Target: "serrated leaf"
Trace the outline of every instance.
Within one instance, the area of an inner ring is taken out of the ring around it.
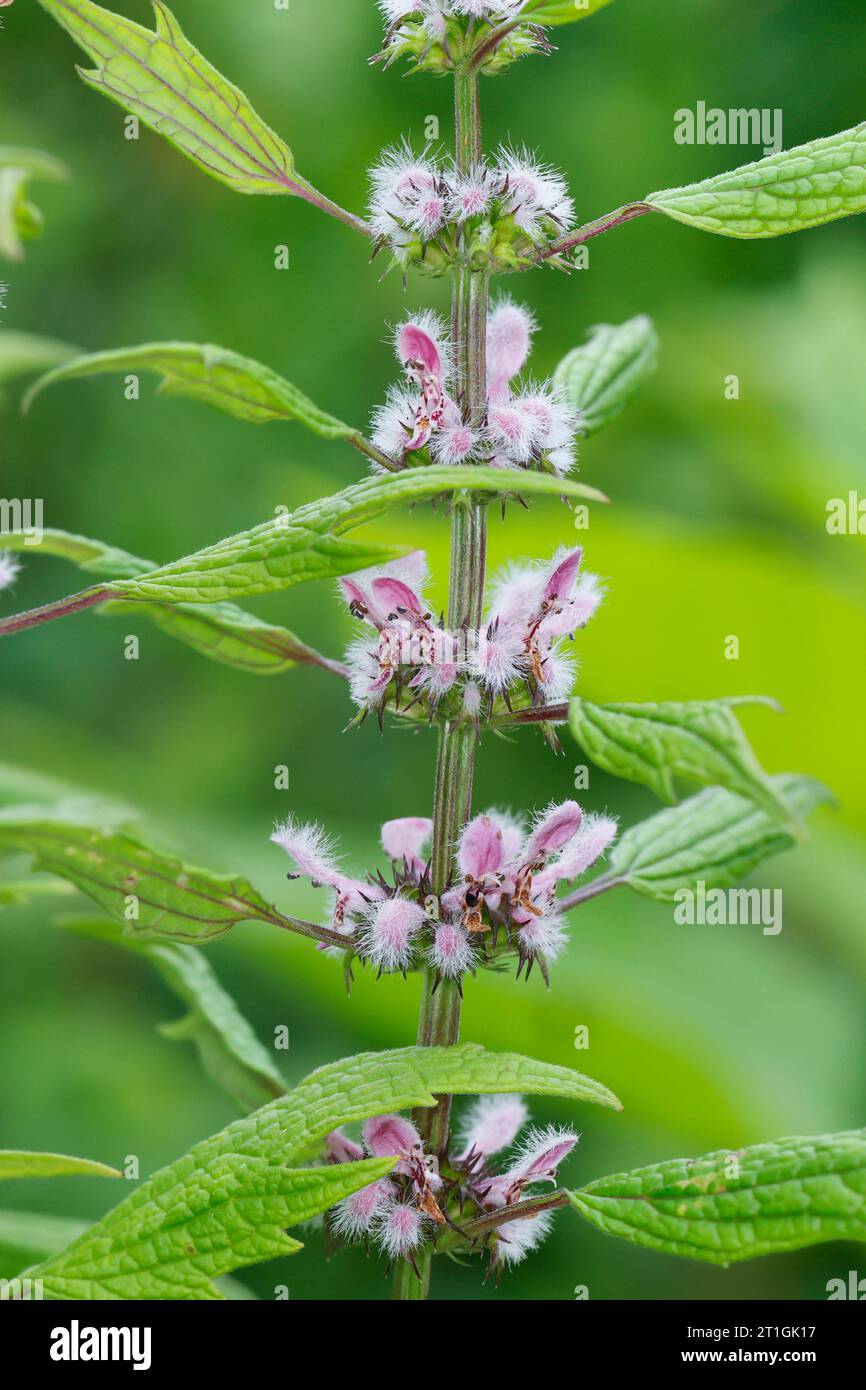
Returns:
[[[866,1129],[819,1137],[783,1139],[732,1152],[722,1150],[696,1160],[674,1160],[600,1180],[568,1195],[574,1208],[597,1229],[656,1250],[721,1265],[768,1254],[794,1250],[832,1240],[866,1241]]]
[[[609,855],[607,876],[619,880],[646,896],[662,901],[673,902],[678,891],[703,881],[708,888],[725,888],[734,884],[763,861],[795,845],[795,838],[786,832],[777,819],[755,803],[726,790],[711,788],[626,830]],[[833,800],[826,788],[809,777],[785,774],[770,779],[778,796],[789,809],[791,817],[801,822],[817,807]]]
[[[522,20],[547,27],[554,27],[577,21],[589,17],[608,4],[612,0],[529,0],[520,11],[518,17]]]
[[[384,1113],[434,1105],[438,1094],[485,1094],[516,1091],[559,1096],[617,1107],[619,1102],[603,1087],[568,1069],[511,1054],[494,1054],[473,1043],[447,1048],[407,1048],[391,1052],[364,1054],[318,1069],[285,1096],[193,1148],[185,1157],[158,1173],[61,1254],[28,1271],[30,1277],[43,1279],[45,1297],[59,1299],[211,1299],[218,1296],[211,1279],[247,1265],[294,1252],[301,1247],[284,1230],[312,1217],[389,1170],[394,1160],[377,1160],[300,1170],[290,1168],[334,1128]]]
[[[28,200],[28,185],[32,179],[56,180],[68,178],[68,171],[60,161],[43,151],[0,145],[0,255],[11,261],[20,261],[23,257],[23,241],[39,234],[42,227],[42,214]]]
[[[220,74],[185,37],[173,15],[160,0],[154,0],[155,26],[154,32],[87,0],[39,0],[98,66],[92,71],[79,70],[82,79],[155,130],[203,170],[236,191],[247,194],[294,194],[307,197],[311,186],[296,174],[292,152],[255,112],[244,94]]]
[[[150,620],[169,636],[180,641],[202,655],[232,668],[263,675],[280,674],[299,665],[314,665],[340,675],[344,674],[342,666],[307,645],[285,627],[270,624],[231,603],[219,603],[207,607],[179,604],[168,606],[116,602],[106,602],[101,610],[108,615],[133,612]],[[150,572],[155,567],[153,563],[102,542],[45,527],[38,547],[30,546],[25,533],[11,533],[3,537],[4,548],[32,554],[34,550],[70,560],[86,572],[119,577],[132,577]]]
[[[21,406],[25,411],[45,388],[60,381],[115,371],[126,372],[152,371],[164,377],[159,389],[161,394],[190,397],[211,405],[240,420],[259,423],[277,420],[296,420],[326,439],[350,439],[358,433],[350,426],[321,410],[299,390],[263,364],[218,346],[171,342],[160,342],[96,353],[76,358],[42,377],[30,388]]]
[[[24,1151],[0,1150],[0,1180],[78,1175],[121,1178],[122,1174],[116,1169],[95,1161],[65,1155]]]
[[[212,603],[287,589],[310,580],[337,577],[390,560],[404,553],[400,548],[344,540],[344,533],[381,516],[397,505],[417,503],[450,493],[504,495],[548,495],[606,501],[604,494],[579,482],[533,471],[507,471],[487,466],[430,466],[370,477],[338,493],[304,505],[291,514],[281,514],[260,525],[141,576],[100,585],[40,609],[0,621],[0,636],[115,599],[163,603]]]
[[[652,321],[643,314],[616,326],[600,325],[592,329],[588,342],[572,350],[559,364],[554,375],[554,383],[573,407],[580,411],[579,430],[588,436],[616,419],[633,396],[656,370],[658,341]]]
[[[13,807],[0,813],[0,852],[13,849],[33,856],[34,869],[53,873],[68,881],[110,913],[132,937],[205,943],[223,936],[238,922],[255,920],[290,929],[319,940],[340,944],[339,936],[276,912],[243,877],[222,875],[189,866],[175,856],[150,848],[126,833],[58,819],[48,814]],[[137,915],[128,916],[133,906]]]
[[[398,505],[425,501],[449,492],[462,491],[496,494],[508,491],[531,495],[557,495],[605,500],[602,494],[582,484],[535,472],[506,473],[493,467],[455,467],[410,468],[398,474],[371,477],[334,495],[307,504],[288,516],[281,516],[142,577],[112,586],[119,594],[132,599],[183,600],[207,603],[235,596],[247,597],[290,587],[311,578],[332,578],[346,572],[341,567],[351,555],[356,569],[364,548],[341,539],[346,532],[381,516]],[[393,557],[395,551],[386,551],[384,558]]]
[[[188,1006],[189,1012],[180,1022],[160,1027],[162,1035],[173,1040],[193,1042],[208,1075],[232,1096],[245,1111],[252,1111],[285,1092],[286,1086],[271,1056],[258,1040],[252,1028],[231,997],[223,988],[203,954],[193,946],[142,941],[123,934],[114,924],[103,919],[70,918],[57,920],[56,925],[130,952],[148,961],[160,974],[171,989]]]
[[[294,633],[284,627],[270,624],[233,604],[225,602],[203,607],[190,604],[153,605],[115,601],[106,603],[103,611],[107,614],[123,613],[145,616],[169,636],[182,642],[202,655],[231,668],[259,675],[278,675],[302,665],[313,665],[340,675],[345,674],[343,667],[302,642]]]
[[[669,189],[649,194],[644,203],[682,223],[722,235],[739,238],[766,238],[809,228],[866,210],[866,121],[853,128],[770,156],[728,172],[682,188]]]
[[[674,778],[680,776],[703,784],[724,787],[763,807],[770,816],[801,834],[788,808],[768,774],[762,769],[733,710],[745,703],[771,703],[758,697],[684,702],[593,704],[576,696],[569,704],[569,722],[574,736],[595,764],[613,775],[649,786],[662,801],[676,802]]]

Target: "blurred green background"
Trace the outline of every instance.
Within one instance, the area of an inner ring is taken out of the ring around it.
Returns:
[[[746,711],[747,728],[767,768],[811,772],[834,789],[839,809],[819,813],[810,845],[769,865],[755,882],[784,889],[784,932],[772,939],[755,928],[677,928],[667,907],[613,894],[574,914],[570,952],[545,987],[490,975],[468,984],[464,1036],[581,1067],[619,1092],[623,1115],[537,1105],[539,1118],[575,1122],[584,1135],[566,1176],[574,1184],[633,1165],[788,1134],[861,1126],[866,1119],[863,1052],[866,631],[863,537],[826,534],[826,500],[866,487],[866,222],[858,218],[776,241],[740,244],[649,217],[591,243],[590,266],[567,281],[548,271],[509,283],[542,323],[533,369],[546,375],[592,324],[650,312],[663,341],[658,378],[620,422],[582,448],[581,475],[615,500],[592,514],[586,564],[609,580],[609,600],[580,642],[582,692],[591,699],[644,699],[773,693],[786,712]],[[37,187],[48,228],[12,273],[3,327],[63,338],[92,350],[163,338],[213,341],[269,363],[346,420],[363,422],[395,374],[385,325],[412,307],[446,303],[444,282],[380,280],[359,237],[294,199],[242,199],[210,181],[149,132],[127,143],[121,113],[76,80],[74,45],[31,0],[18,0],[0,33],[0,142],[44,146],[72,166],[72,183]],[[398,730],[339,733],[351,712],[339,681],[317,671],[259,680],[207,663],[144,623],[84,615],[1,643],[3,759],[134,803],[162,843],[214,868],[244,871],[285,910],[316,912],[315,895],[285,881],[285,860],[267,841],[273,819],[291,812],[326,822],[359,870],[375,857],[381,820],[428,811],[433,739]],[[759,151],[675,145],[674,110],[696,104],[781,108],[789,147],[863,119],[863,0],[670,0],[654,5],[621,0],[591,20],[556,32],[559,51],[483,84],[486,138],[537,147],[568,175],[582,221],[644,194],[759,158]],[[162,562],[357,479],[360,458],[286,425],[254,429],[189,402],[158,399],[146,378],[139,403],[125,402],[118,376],[58,387],[21,420],[11,392],[0,421],[2,495],[44,497],[46,524],[94,536]],[[0,919],[0,1146],[80,1152],[115,1164],[136,1153],[146,1175],[234,1117],[231,1104],[202,1077],[192,1052],[154,1032],[178,1007],[141,962],[54,930],[44,909],[5,911]],[[373,0],[293,0],[288,14],[266,0],[175,0],[187,33],[293,146],[301,172],[349,208],[363,209],[366,169],[385,144],[422,134],[431,114],[450,138],[450,83],[367,66],[381,35]],[[280,1023],[291,1029],[288,1078],[361,1048],[399,1046],[413,1039],[418,985],[360,977],[347,1000],[338,968],[301,941],[243,925],[208,955],[265,1040]],[[857,1266],[857,1249],[831,1246],[718,1271],[614,1243],[563,1213],[546,1248],[506,1280],[499,1297],[567,1299],[584,1283],[593,1298],[823,1298],[826,1281]],[[478,759],[477,803],[529,808],[571,792],[577,750],[555,759],[534,733],[510,745],[487,740]],[[356,1249],[325,1263],[316,1232],[299,1257],[243,1276],[266,1297],[286,1282],[293,1298],[381,1298],[387,1291],[382,1269]],[[313,585],[251,605],[329,652],[339,652],[351,625],[327,585]],[[570,514],[551,501],[491,526],[492,561],[549,552],[572,536]],[[3,1204],[93,1218],[118,1199],[110,1182],[8,1183]],[[31,557],[3,613],[81,587],[69,566]],[[442,600],[448,526],[422,509],[377,528],[428,550]],[[632,822],[655,809],[650,794],[594,773],[586,802]],[[438,1296],[487,1299],[479,1271],[442,1263],[434,1281]],[[141,660],[123,660],[123,635],[140,633]],[[289,765],[290,792],[274,791],[274,765]],[[574,1052],[576,1025],[590,1025],[590,1052]],[[274,245],[290,246],[291,270],[274,270]],[[740,401],[724,399],[727,375],[740,376]],[[740,661],[723,659],[729,634],[740,637]],[[122,0],[123,11],[145,20],[145,0]]]

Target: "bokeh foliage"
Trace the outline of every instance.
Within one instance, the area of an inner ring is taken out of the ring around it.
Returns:
[[[651,313],[663,344],[655,383],[613,428],[582,446],[582,478],[614,497],[584,535],[589,567],[609,578],[610,599],[581,640],[581,692],[590,700],[680,699],[767,691],[782,700],[786,718],[749,713],[745,723],[765,767],[818,775],[838,796],[838,810],[819,814],[809,846],[768,866],[754,882],[784,889],[784,932],[674,926],[669,907],[614,893],[573,915],[571,949],[550,990],[489,975],[468,989],[464,1036],[587,1069],[623,1097],[623,1115],[592,1114],[566,1177],[574,1186],[608,1172],[677,1155],[863,1124],[863,996],[866,956],[858,903],[864,890],[866,633],[863,538],[826,535],[826,500],[866,486],[862,365],[866,355],[866,229],[861,218],[771,243],[737,244],[647,218],[591,243],[589,268],[564,281],[551,270],[511,283],[543,323],[533,367],[546,373],[596,323]],[[444,285],[379,280],[359,237],[295,201],[235,198],[195,172],[153,135],[124,141],[122,114],[84,90],[73,74],[74,47],[35,5],[9,9],[0,38],[1,142],[49,149],[72,168],[73,182],[39,187],[47,230],[12,273],[3,329],[43,334],[93,350],[155,339],[213,341],[273,365],[342,419],[362,423],[393,373],[384,322],[446,293]],[[417,812],[432,771],[432,740],[403,730],[338,735],[351,713],[338,680],[304,669],[264,682],[206,663],[141,621],[86,615],[2,643],[2,744],[5,759],[136,804],[188,858],[248,874],[288,912],[314,913],[312,895],[288,883],[267,832],[289,810],[328,821],[360,868],[373,854],[380,820]],[[674,145],[674,110],[696,104],[782,108],[786,146],[851,125],[862,117],[862,9],[858,0],[670,1],[661,7],[620,0],[584,26],[557,32],[560,53],[483,84],[488,137],[535,145],[567,173],[583,220],[657,187],[690,182],[757,153]],[[125,402],[119,378],[58,386],[23,422],[9,403],[0,420],[0,493],[45,498],[46,522],[165,561],[355,480],[361,462],[351,451],[287,427],[256,430],[188,402],[156,398],[146,379],[141,402]],[[176,1006],[137,960],[51,928],[46,905],[2,912],[0,1146],[95,1154],[114,1164],[135,1153],[146,1175],[231,1119],[229,1103],[202,1077],[193,1054],[154,1033]],[[449,137],[451,83],[367,68],[381,31],[372,2],[295,0],[289,10],[177,0],[185,30],[287,136],[310,179],[350,208],[363,207],[365,168],[381,147],[406,133],[421,143],[429,114]],[[362,977],[347,1001],[338,968],[302,942],[250,925],[211,949],[210,959],[266,1040],[281,1023],[291,1030],[287,1077],[364,1047],[399,1046],[413,1037],[416,988]],[[568,1299],[581,1283],[596,1297],[824,1297],[824,1283],[857,1263],[841,1246],[715,1271],[609,1242],[561,1214],[549,1247],[505,1283],[501,1297]],[[572,789],[574,748],[556,761],[535,734],[509,744],[487,741],[479,761],[478,804],[539,805]],[[356,1250],[325,1265],[313,1232],[302,1255],[244,1276],[266,1296],[285,1278],[294,1298],[382,1295],[381,1273]],[[336,653],[349,627],[327,584],[251,604],[319,649]],[[567,511],[542,501],[492,528],[492,561],[548,551],[573,536]],[[6,1202],[87,1218],[111,1206],[115,1191],[61,1181],[17,1185]],[[77,588],[77,576],[59,561],[32,560],[2,612]],[[651,794],[594,774],[587,802],[632,821],[656,808]],[[443,595],[448,528],[422,508],[400,518],[400,540],[428,547]],[[437,1276],[441,1295],[483,1297],[476,1272],[448,1266]],[[141,633],[141,660],[122,659],[125,632]],[[574,1054],[576,1025],[590,1026],[590,1054]],[[290,767],[290,792],[273,790],[274,764]],[[274,271],[274,246],[289,246],[291,270]],[[740,636],[740,661],[723,660],[726,635]],[[740,376],[740,401],[724,399],[727,375]],[[123,10],[144,21],[144,0],[124,0]],[[388,540],[387,521],[364,534]],[[538,1114],[566,1119],[556,1102]]]

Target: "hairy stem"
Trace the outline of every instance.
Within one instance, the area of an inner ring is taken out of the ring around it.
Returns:
[[[435,775],[431,877],[433,892],[440,895],[452,880],[455,843],[471,812],[476,735],[471,722],[447,721],[440,730]],[[455,266],[452,302],[452,345],[458,400],[467,423],[482,425],[486,411],[486,328],[489,288],[488,277],[461,261]],[[452,513],[448,624],[451,631],[479,628],[482,613],[486,564],[486,505],[466,493],[457,496]],[[458,981],[438,978],[434,969],[425,971],[417,1041],[419,1046],[452,1046],[460,1037],[461,993]],[[477,73],[455,73],[456,164],[464,172],[481,159],[481,130]],[[447,1153],[452,1097],[442,1095],[434,1107],[421,1110],[414,1116],[427,1151],[441,1159]],[[399,1263],[394,1297],[406,1300],[425,1299],[429,1290],[432,1251],[429,1242],[418,1252],[418,1276],[406,1260]]]

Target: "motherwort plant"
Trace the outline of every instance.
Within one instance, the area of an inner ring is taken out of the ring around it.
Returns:
[[[33,387],[97,372],[155,370],[171,393],[193,396],[248,422],[294,420],[360,451],[371,471],[354,486],[160,567],[97,540],[46,530],[41,545],[97,576],[83,592],[0,622],[6,634],[91,607],[143,614],[208,657],[261,674],[314,664],[344,681],[359,725],[372,714],[384,730],[399,721],[431,730],[431,790],[382,826],[380,863],[350,871],[323,829],[297,816],[276,827],[271,839],[326,898],[318,924],[287,916],[244,880],[194,868],[135,839],[112,809],[73,803],[9,808],[0,821],[0,849],[23,853],[97,902],[107,915],[79,927],[150,957],[192,1007],[185,1034],[249,1114],[146,1181],[92,1229],[30,1270],[51,1297],[215,1298],[221,1274],[299,1248],[285,1230],[326,1211],[331,1241],[367,1240],[394,1266],[398,1298],[424,1298],[436,1254],[481,1253],[499,1274],[540,1244],[556,1208],[570,1207],[600,1229],[657,1249],[721,1263],[837,1238],[866,1238],[866,1136],[862,1131],[775,1143],[622,1173],[573,1190],[557,1185],[578,1137],[572,1129],[528,1129],[527,1093],[620,1107],[606,1087],[571,1070],[459,1041],[462,993],[485,968],[548,979],[567,944],[568,913],[602,893],[627,887],[664,902],[698,882],[722,888],[801,836],[803,817],[826,796],[808,777],[766,775],[744,736],[733,700],[592,704],[576,695],[572,641],[598,612],[604,589],[566,541],[487,579],[488,508],[545,495],[582,508],[606,499],[575,477],[577,445],[615,416],[654,366],[655,336],[646,318],[600,328],[566,355],[550,382],[526,374],[536,321],[521,300],[529,271],[547,267],[566,274],[587,240],[650,213],[732,238],[773,237],[866,209],[866,127],[861,126],[688,187],[657,192],[581,226],[564,176],[519,146],[483,146],[480,79],[506,76],[520,58],[550,54],[552,30],[591,17],[606,0],[382,0],[386,36],[376,60],[441,74],[454,85],[455,139],[450,152],[398,142],[373,164],[367,217],[347,211],[298,173],[291,149],[189,42],[161,0],[151,32],[86,0],[39,0],[92,59],[82,79],[158,132],[209,175],[240,193],[295,196],[334,218],[404,277],[447,276],[453,289],[450,324],[428,312],[408,314],[392,334],[399,375],[365,432],[324,411],[276,372],[222,348],[169,341],[74,358]],[[330,1063],[290,1090],[195,948],[252,919],[304,935],[343,966],[419,979],[421,1004],[416,1046]],[[543,807],[480,808],[473,803],[474,762],[494,731],[528,732],[537,725],[554,751],[568,729],[598,768],[645,784],[671,804],[682,779],[703,789],[620,834],[615,816],[568,801]],[[319,654],[292,633],[247,614],[236,601],[318,578],[333,579],[358,628],[343,660]],[[358,526],[403,504],[447,501],[452,559],[446,612],[436,614],[425,595],[425,555],[348,536]],[[22,538],[10,535],[0,575],[14,580]],[[34,1171],[45,1156],[19,1155],[19,1170]]]

